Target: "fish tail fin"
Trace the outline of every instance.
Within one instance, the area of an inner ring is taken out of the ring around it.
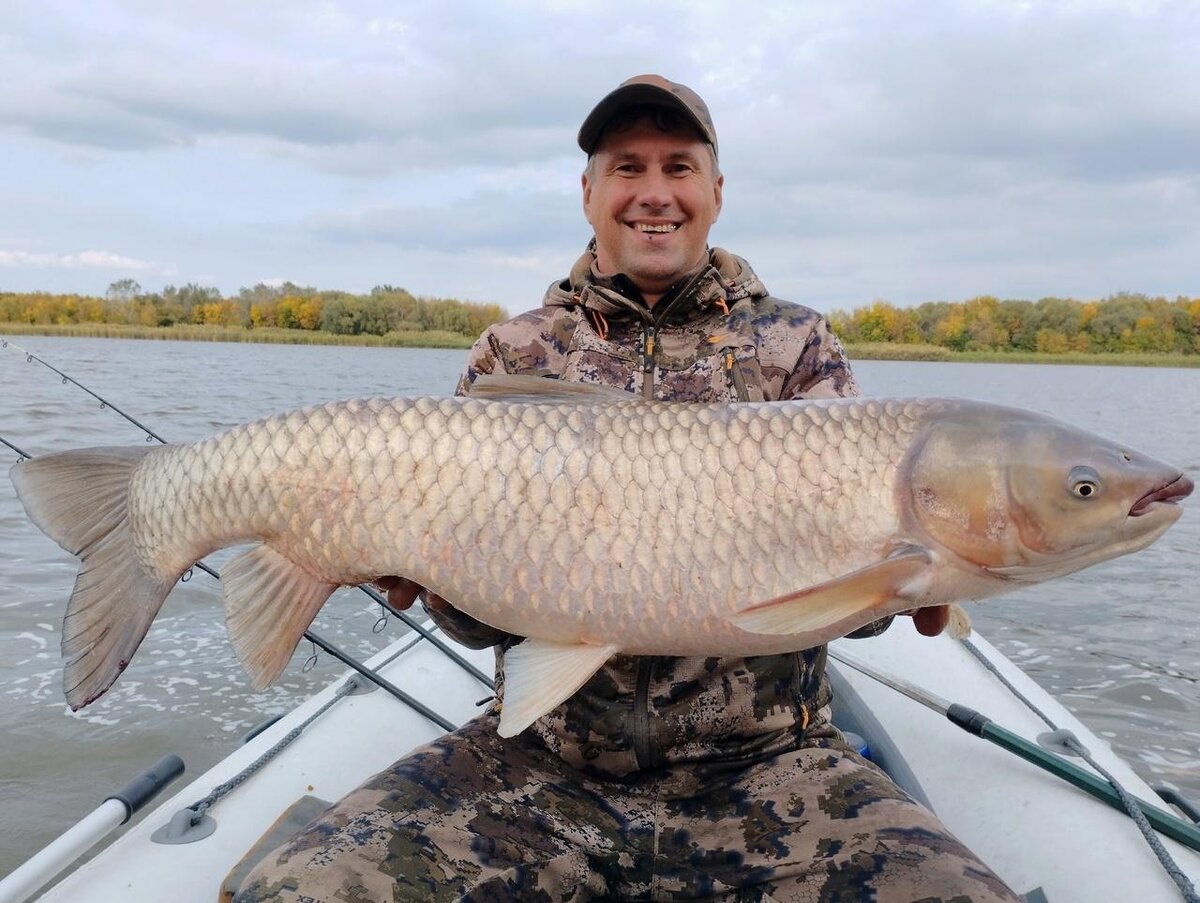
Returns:
[[[82,560],[63,623],[62,652],[65,659],[63,681],[67,702],[74,711],[87,705],[106,692],[126,666],[179,575],[147,574],[136,557],[128,511],[129,488],[134,469],[152,448],[118,447],[73,450],[22,461],[13,467],[10,476],[25,510],[36,525],[65,549]]]

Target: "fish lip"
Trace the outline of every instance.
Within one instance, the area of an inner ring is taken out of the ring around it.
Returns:
[[[1174,479],[1142,496],[1131,508],[1129,512],[1129,517],[1137,517],[1146,514],[1158,503],[1173,504],[1191,494],[1194,488],[1194,482],[1185,475],[1181,474]]]

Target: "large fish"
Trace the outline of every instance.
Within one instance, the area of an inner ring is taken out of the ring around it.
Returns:
[[[82,563],[64,621],[65,692],[73,709],[99,698],[125,668],[169,591],[195,561],[215,550],[243,542],[258,543],[225,566],[222,579],[230,638],[257,686],[278,676],[316,613],[336,587],[402,574],[483,622],[528,639],[506,653],[506,697],[499,731],[509,737],[569,696],[614,653],[681,655],[767,654],[809,648],[899,610],[984,598],[1147,547],[1177,519],[1192,485],[1181,470],[1034,413],[954,399],[857,399],[731,404],[656,403],[611,390],[528,377],[482,378],[469,398],[366,399],[323,405],[259,420],[190,445],[72,450],[18,463],[11,477],[31,519]]]

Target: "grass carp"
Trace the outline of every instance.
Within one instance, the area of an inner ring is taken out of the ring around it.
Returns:
[[[258,687],[278,677],[316,613],[336,588],[392,574],[409,578],[481,621],[528,639],[506,652],[501,734],[513,735],[573,693],[613,654],[752,655],[798,650],[826,642],[885,615],[925,606],[982,599],[1145,548],[1174,523],[1193,484],[1181,471],[1113,442],[1031,412],[957,399],[855,399],[727,404],[663,403],[597,387],[529,377],[482,377],[469,397],[370,398],[316,406],[263,419],[192,444],[85,449],[50,454],[15,464],[11,477],[32,521],[82,562],[63,624],[64,692],[73,709],[102,696],[126,666],[170,590],[193,563],[217,549],[252,541],[221,573],[227,625],[233,645]]]

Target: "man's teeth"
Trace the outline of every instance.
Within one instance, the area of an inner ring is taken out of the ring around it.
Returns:
[[[672,232],[678,228],[677,224],[660,224],[656,225],[639,223],[634,226],[639,232],[657,232],[661,233]]]

